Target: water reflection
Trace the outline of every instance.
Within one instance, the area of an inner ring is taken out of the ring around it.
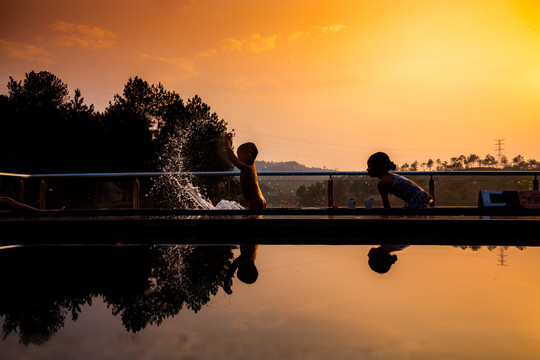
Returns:
[[[486,248],[490,251],[492,251],[498,248],[499,249],[498,260],[498,265],[503,266],[508,266],[507,257],[508,255],[506,254],[507,250],[508,252],[509,246],[486,246]],[[481,247],[483,246],[477,246],[455,245],[455,247],[458,247],[465,250],[469,249],[473,251],[478,251],[483,248]],[[514,247],[522,251],[527,247],[521,246],[516,246]]]
[[[0,302],[0,316],[4,317],[3,330],[4,339],[11,334],[18,334],[21,344],[44,344],[63,327],[67,316],[76,321],[83,305],[91,305],[94,297],[101,296],[114,315],[120,317],[126,330],[137,332],[149,325],[160,325],[165,318],[177,315],[184,307],[195,312],[199,311],[219,290],[230,267],[234,247],[198,247],[192,246],[156,247],[139,246],[135,247],[36,247],[11,249],[0,252],[0,273],[4,274]]]
[[[245,286],[234,279],[234,296],[226,296],[220,291],[235,260],[243,253],[234,247],[30,247],[0,251],[0,267],[4,274],[0,296],[0,313],[5,339],[0,344],[0,358],[12,359],[73,358],[112,358],[119,359],[150,358],[309,359],[539,359],[540,353],[538,332],[540,292],[539,248],[528,248],[526,252],[510,247],[506,254],[512,266],[496,266],[500,248],[413,246],[389,253],[400,258],[384,276],[370,270],[365,257],[373,246],[306,246],[262,245],[254,263],[261,274],[254,285]],[[17,340],[25,344],[47,343],[41,346],[19,346]]]
[[[232,279],[236,271],[237,273],[237,278],[244,283],[249,284],[253,284],[258,278],[259,273],[255,264],[255,260],[257,255],[258,245],[248,244],[240,245],[240,254],[232,263],[227,272],[224,284],[224,289],[227,294],[232,294]]]
[[[404,245],[384,244],[377,247],[371,248],[368,253],[368,264],[373,271],[380,274],[386,274],[397,261],[398,260],[397,253],[409,247],[411,245]],[[509,248],[509,246],[485,246],[489,251],[493,251],[495,249],[499,249],[498,260],[500,266],[508,266],[506,259],[507,255],[505,253]],[[472,245],[454,245],[454,247],[465,250],[480,251],[484,246]],[[514,246],[516,248],[523,251],[527,247],[521,246]]]
[[[380,245],[382,246],[371,248],[368,254],[368,263],[371,269],[377,273],[384,274],[388,272],[393,264],[398,260],[397,256],[395,253],[404,249],[410,245]]]

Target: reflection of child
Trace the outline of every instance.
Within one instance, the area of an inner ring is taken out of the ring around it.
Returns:
[[[238,156],[235,155],[232,149],[232,133],[227,133],[224,138],[225,142],[225,148],[228,157],[231,161],[240,171],[240,183],[243,195],[248,204],[248,209],[253,210],[261,210],[266,209],[266,202],[259,187],[256,168],[254,162],[258,153],[257,146],[253,143],[245,143],[239,146],[237,152]]]
[[[240,255],[233,262],[227,272],[223,287],[227,294],[232,294],[231,285],[232,287],[232,278],[236,270],[238,269],[237,276],[239,280],[247,284],[252,284],[258,279],[258,271],[254,263],[257,253],[258,245],[240,245]]]
[[[390,204],[388,198],[388,194],[392,194],[405,201],[405,208],[426,208],[432,201],[431,195],[425,191],[418,185],[409,179],[395,174],[389,173],[390,170],[395,170],[396,166],[389,158],[387,154],[382,152],[378,152],[370,156],[367,169],[369,176],[379,178],[378,189],[383,201],[384,208],[390,208]]]
[[[382,245],[379,247],[370,249],[368,256],[369,258],[368,263],[372,270],[378,273],[383,274],[389,271],[392,265],[397,261],[397,256],[390,253],[393,252],[402,250],[409,245]]]

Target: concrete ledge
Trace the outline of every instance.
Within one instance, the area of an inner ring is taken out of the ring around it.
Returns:
[[[453,216],[429,215],[388,215],[343,213],[334,215],[319,214],[312,212],[307,215],[299,212],[292,215],[266,214],[260,219],[241,211],[231,215],[225,212],[208,215],[191,211],[192,215],[170,214],[158,216],[145,214],[116,215],[93,212],[95,216],[85,216],[69,214],[47,216],[11,217],[4,216],[0,220],[3,235],[0,241],[0,245],[27,244],[113,244],[117,243],[136,244],[238,244],[245,243],[268,244],[382,244],[470,245],[540,246],[540,216],[515,216],[465,215]]]

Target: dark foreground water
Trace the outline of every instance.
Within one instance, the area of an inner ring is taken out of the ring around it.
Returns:
[[[540,248],[468,248],[445,246],[410,246],[396,252],[397,260],[385,275],[373,271],[368,264],[368,253],[373,246],[279,246],[260,245],[255,262],[259,275],[255,283],[248,285],[234,277],[230,295],[225,293],[222,284],[232,261],[240,255],[238,247],[208,246],[31,247],[0,249],[0,268],[2,275],[0,302],[0,321],[4,337],[0,344],[0,359],[358,359],[540,359]]]

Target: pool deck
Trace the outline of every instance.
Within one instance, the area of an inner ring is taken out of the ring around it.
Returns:
[[[3,234],[0,241],[0,246],[12,245],[51,244],[234,244],[246,243],[267,244],[384,244],[470,245],[540,246],[540,209],[482,208],[434,208],[418,210],[402,209],[271,209],[260,211],[236,210],[170,210],[166,209],[130,210],[68,210],[61,212],[44,212],[26,213],[0,212],[0,222]]]

